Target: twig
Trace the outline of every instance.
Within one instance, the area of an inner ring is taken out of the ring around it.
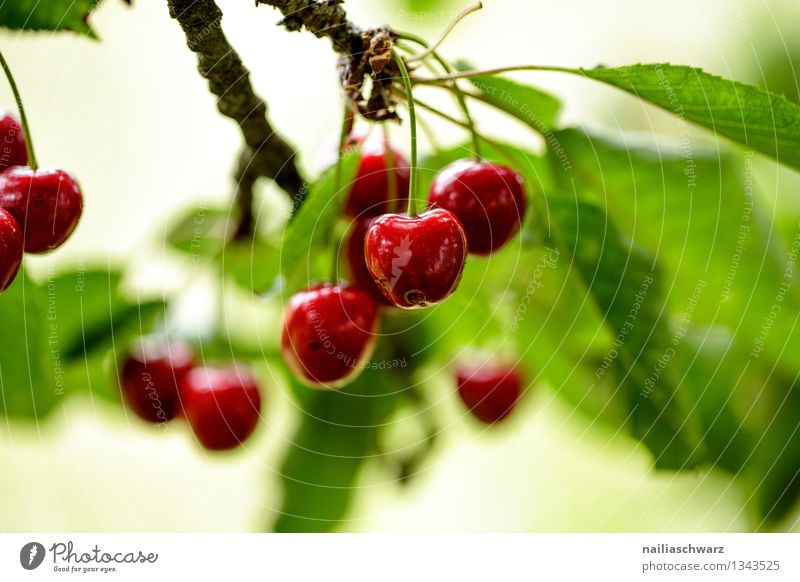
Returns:
[[[426,58],[437,50],[452,31],[466,16],[483,8],[482,2],[478,2],[478,3],[467,8],[457,15],[455,19],[451,22],[445,30],[433,44],[425,50],[407,59],[407,63],[411,63],[422,60]]]
[[[319,1],[315,0],[256,0],[256,4],[264,4],[278,9],[284,17],[280,24],[290,31],[298,31],[305,28],[318,37],[327,37],[331,39],[336,51],[348,55],[358,55],[364,50],[361,30],[349,21],[340,0]]]
[[[522,71],[531,71],[562,72],[576,74],[580,74],[582,69],[577,69],[565,67],[537,65],[520,65],[481,70],[472,70],[455,73],[433,78],[425,78],[413,77],[411,81],[415,84],[436,84],[447,83],[459,79],[495,75],[509,72]]]
[[[473,142],[473,157],[476,161],[480,161],[481,157],[480,146],[475,123],[465,99],[463,91],[459,85],[457,80],[453,80],[449,85],[452,90],[469,126],[468,128]],[[434,50],[427,51],[447,74],[452,74],[452,68],[449,63]],[[419,44],[424,47],[428,46],[425,40],[415,35],[406,33],[402,33],[400,37]],[[426,64],[430,70],[430,64],[426,60]],[[478,7],[482,7],[479,3]]]
[[[20,117],[22,127],[25,138],[25,142],[29,165],[34,171],[39,167],[33,146],[33,140],[22,98],[10,68],[1,51],[0,54],[0,66],[2,67],[15,99]]]
[[[235,237],[242,238],[252,235],[252,185],[259,176],[271,179],[287,193],[296,203],[303,188],[303,180],[296,166],[294,149],[273,129],[268,120],[266,104],[255,92],[250,81],[249,72],[227,39],[221,27],[222,12],[213,0],[167,0],[171,17],[178,21],[186,36],[188,48],[197,54],[199,72],[208,81],[211,92],[218,98],[217,107],[222,114],[239,124],[245,145],[236,173],[236,202],[240,209],[240,222],[235,233]]]

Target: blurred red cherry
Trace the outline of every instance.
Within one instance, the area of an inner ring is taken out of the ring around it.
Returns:
[[[407,207],[410,175],[409,163],[395,147],[388,148],[383,137],[366,137],[356,136],[351,140],[362,145],[362,158],[351,188],[345,203],[344,213],[351,217],[377,216],[390,211],[403,213]],[[390,191],[390,174],[394,174],[394,193]]]
[[[478,255],[487,255],[504,246],[519,229],[525,213],[527,204],[522,177],[512,169],[495,163],[460,160],[445,167],[435,177],[429,193],[429,205],[433,208],[444,208],[454,213],[464,227],[467,239],[469,252]]]
[[[366,292],[380,305],[389,307],[393,305],[384,295],[372,277],[367,267],[365,257],[365,236],[374,218],[361,218],[355,220],[347,237],[345,251],[350,278],[353,285]]]
[[[169,421],[177,415],[180,409],[179,386],[194,364],[194,353],[189,346],[180,342],[168,342],[152,338],[140,338],[134,341],[122,365],[121,376],[121,389],[124,403],[142,419],[156,423]]]
[[[215,451],[227,450],[240,446],[254,431],[260,418],[261,404],[261,396],[257,383],[247,370],[240,366],[235,364],[225,367],[198,367],[191,370],[182,383],[180,392],[185,416],[196,438],[205,448]]]
[[[285,315],[281,346],[283,358],[292,373],[304,384],[314,387],[338,388],[353,379],[361,370],[364,364],[371,355],[377,339],[378,325],[378,305],[366,292],[356,287],[322,284],[296,294],[291,298]]]
[[[500,364],[486,363],[482,365],[472,364],[460,364],[456,371],[457,390],[461,399],[474,416],[484,423],[491,424],[505,419],[512,411],[516,405],[522,393],[523,383],[522,377],[516,368]]]

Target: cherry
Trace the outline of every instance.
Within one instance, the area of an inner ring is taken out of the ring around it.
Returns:
[[[11,167],[18,166],[27,166],[28,162],[28,157],[25,140],[21,125],[18,119],[14,116],[4,111],[0,110],[0,173]]]
[[[168,343],[148,338],[140,338],[135,341],[122,366],[121,379],[121,390],[125,402],[138,416],[145,420],[158,423],[169,421],[179,413],[179,386],[194,365],[194,354],[190,347],[180,342]]]
[[[244,442],[255,430],[260,416],[261,404],[260,391],[256,382],[247,370],[234,364],[229,367],[200,367],[192,369],[182,382],[180,392],[185,416],[195,436],[202,445],[210,450],[229,450]]]
[[[17,274],[23,258],[23,241],[22,230],[12,215],[7,211],[0,207],[0,293],[8,288],[13,281]]]
[[[511,412],[521,396],[523,382],[520,374],[515,368],[497,364],[486,363],[482,365],[471,365],[463,364],[456,369],[456,377],[459,395],[474,416],[484,423],[491,424],[507,417]]]
[[[391,202],[395,205],[394,211],[403,212],[407,208],[410,173],[408,162],[399,151],[392,147],[388,149],[384,138],[365,138],[355,137],[354,140],[362,145],[362,157],[351,190],[345,203],[345,213],[350,217],[367,216],[376,216],[389,212]],[[393,168],[395,185],[394,200],[390,200],[390,168]],[[387,155],[390,150],[393,160],[391,165]]]
[[[57,169],[33,169],[26,167],[11,168],[0,176],[0,207],[4,208],[12,214],[23,229],[26,253],[44,253],[61,245],[75,229],[83,209],[83,198],[79,187],[74,177],[66,171]]]
[[[364,254],[366,234],[374,218],[369,217],[356,219],[347,238],[345,251],[352,284],[370,295],[380,306],[391,306],[392,304],[384,295],[372,277],[367,267]]]
[[[518,231],[526,209],[526,198],[522,177],[512,169],[498,164],[468,160],[459,160],[445,167],[435,177],[429,193],[429,206],[451,210],[461,222],[466,233],[470,254],[487,255],[499,249]]]
[[[448,210],[437,208],[415,217],[387,214],[374,220],[367,232],[365,243],[365,255],[367,267],[384,294],[394,305],[404,308],[422,307],[439,303],[454,292],[460,280],[465,262],[467,245],[464,231],[457,218]]]
[[[366,292],[356,287],[321,284],[296,294],[291,298],[285,315],[281,351],[286,364],[298,379],[309,386],[337,388],[345,384],[359,373],[365,362],[371,355],[377,339],[378,323],[378,305]]]

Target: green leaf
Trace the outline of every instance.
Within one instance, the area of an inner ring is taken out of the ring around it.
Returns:
[[[513,167],[524,176],[529,197],[529,212],[520,238],[486,259],[470,259],[458,289],[450,299],[426,313],[426,321],[432,329],[427,333],[436,340],[422,342],[440,351],[440,357],[449,357],[464,345],[465,337],[475,347],[493,350],[496,345],[513,343],[519,356],[562,397],[594,423],[602,422],[614,429],[626,423],[630,410],[629,404],[618,397],[613,373],[596,375],[613,344],[613,329],[604,324],[594,300],[578,301],[573,291],[576,282],[570,274],[573,253],[557,248],[548,238],[546,208],[543,221],[534,198],[543,194],[548,199],[557,195],[553,172],[548,161],[541,156],[507,144],[490,145],[483,142],[482,151],[487,159]],[[468,155],[470,144],[464,144],[427,158],[423,166],[431,171],[421,174],[422,182],[450,162]],[[459,333],[449,333],[457,328]]]
[[[481,99],[512,116],[541,133],[546,133],[556,126],[558,114],[561,108],[561,103],[558,98],[537,88],[496,76],[483,76],[470,78],[473,85],[478,91]]]
[[[281,271],[290,288],[300,281],[306,281],[304,275],[308,272],[309,264],[316,258],[314,253],[327,243],[334,224],[341,213],[341,209],[358,167],[361,155],[359,151],[351,151],[342,156],[338,173],[335,165],[324,172],[309,188],[308,197],[287,226],[281,246]]]
[[[121,277],[120,271],[103,269],[82,270],[63,272],[48,279],[47,284],[50,309],[57,324],[59,340],[66,358],[70,359],[82,355],[85,347],[90,348],[96,336],[105,334],[111,337],[107,322],[120,312],[121,305],[117,298],[117,290]]]
[[[166,241],[173,248],[178,251],[194,257],[208,257],[213,256],[220,252],[224,244],[231,221],[230,211],[220,208],[210,208],[206,206],[199,206],[185,211],[173,221],[167,232]]]
[[[407,11],[399,10],[399,16],[405,20],[411,20],[415,21],[420,25],[428,24],[429,25],[434,24],[438,26],[441,22],[442,16],[450,13],[455,14],[452,9],[458,7],[456,0],[399,0],[400,5],[406,7]]]
[[[298,396],[303,416],[298,432],[290,438],[291,446],[280,470],[284,494],[280,514],[273,529],[278,532],[318,532],[331,531],[341,525],[355,492],[356,479],[365,462],[375,453],[379,430],[394,411],[399,399],[398,392],[404,388],[403,375],[392,371],[365,369],[354,382],[338,391],[328,390],[316,391],[294,383],[292,388]]]
[[[615,86],[681,117],[698,124],[777,160],[796,169],[800,169],[800,106],[757,87],[715,76],[697,68],[667,64],[639,64],[630,66],[611,68],[582,69],[575,71],[589,78]]]
[[[279,273],[279,249],[266,241],[257,238],[247,241],[231,241],[222,251],[219,256],[223,270],[226,276],[242,288],[258,292],[268,289]]]
[[[133,340],[143,334],[150,333],[156,324],[164,315],[164,303],[157,301],[150,301],[139,304],[133,304],[128,306],[107,325],[111,333],[106,335],[94,335],[98,341],[93,342],[87,341],[87,349],[78,356],[67,361],[64,379],[64,383],[67,393],[87,392],[93,396],[99,396],[114,403],[120,400],[117,363],[126,355]]]
[[[552,198],[547,201],[549,219],[553,228],[553,242],[564,252],[566,260],[572,263],[585,290],[572,289],[572,300],[587,300],[592,301],[616,342],[604,361],[617,372],[619,393],[615,396],[625,402],[634,436],[643,442],[654,454],[657,467],[675,469],[696,465],[704,459],[697,421],[692,415],[670,366],[662,366],[661,361],[669,356],[674,338],[665,316],[663,289],[668,280],[656,266],[652,257],[625,239],[602,209],[583,202]],[[596,375],[598,382],[605,374],[606,368],[598,368]]]
[[[111,369],[116,356],[114,349],[125,352],[133,338],[150,332],[155,321],[164,315],[164,303],[160,301],[131,302],[120,291],[121,272],[114,268],[81,268],[50,276],[40,290],[47,307],[47,333],[50,349],[59,364],[56,378],[59,386],[65,394],[87,391],[111,400],[118,400],[116,372]]]
[[[162,313],[164,304],[160,301],[133,303],[123,296],[120,291],[121,272],[115,268],[80,269],[62,273],[47,279],[48,307],[57,326],[58,337],[63,357],[67,360],[82,360],[85,355],[97,349],[108,348],[114,341],[120,342],[124,339],[120,332],[127,327],[138,329],[138,335],[149,332],[149,327],[154,317]]]
[[[681,383],[698,412],[702,425],[703,440],[711,463],[732,473],[739,473],[749,460],[756,441],[754,433],[744,420],[753,402],[759,399],[769,379],[761,374],[750,364],[730,332],[723,327],[708,328],[690,328],[678,347],[675,360],[679,367]]]
[[[88,23],[89,15],[99,4],[102,0],[8,0],[0,4],[0,27],[18,30],[43,31],[70,31],[84,34],[92,38],[96,38],[94,32]]]
[[[119,403],[121,398],[113,352],[109,350],[95,350],[90,353],[86,354],[84,358],[74,360],[66,364],[63,377],[66,389],[70,394],[77,393],[86,393],[91,399],[96,396],[113,403]],[[121,344],[118,349],[123,350],[125,346]]]
[[[800,390],[796,385],[797,381],[784,378],[772,378],[772,382],[780,384],[780,390],[773,390],[768,399],[762,399],[754,414],[758,416],[759,437],[742,480],[750,493],[747,497],[751,509],[756,517],[757,529],[769,528],[775,525],[795,507],[800,496],[800,413]]]
[[[580,198],[603,207],[620,229],[638,245],[658,254],[660,264],[669,275],[669,301],[671,310],[681,314],[686,311],[698,285],[703,286],[690,315],[693,325],[726,325],[736,332],[737,340],[759,356],[779,363],[788,375],[800,368],[800,328],[793,317],[771,317],[776,302],[781,303],[782,313],[800,312],[795,270],[788,269],[790,256],[780,241],[763,209],[763,202],[754,187],[752,156],[725,155],[701,149],[691,142],[683,142],[680,147],[662,143],[650,145],[638,139],[613,140],[575,130],[566,130],[554,134],[568,164],[556,163],[554,167]]]
[[[529,216],[520,239],[486,261],[469,260],[457,293],[433,312],[433,319],[448,330],[448,321],[457,321],[460,334],[439,339],[455,350],[464,336],[495,344],[513,339],[520,354],[570,402],[584,411],[593,421],[602,420],[611,424],[631,423],[633,434],[653,451],[658,467],[677,468],[702,462],[703,454],[698,419],[693,416],[672,369],[664,373],[657,370],[658,358],[669,349],[671,332],[664,308],[666,300],[660,288],[667,278],[654,266],[652,257],[635,245],[617,229],[609,215],[598,205],[576,201],[571,190],[569,200],[553,181],[559,172],[536,155],[512,146],[500,144],[495,148],[484,146],[485,154],[492,160],[512,166],[524,176],[529,194]],[[425,168],[434,169],[462,156],[468,145],[443,152],[426,160]],[[517,325],[495,329],[492,321],[500,317]],[[636,297],[644,281],[651,279],[644,302]],[[635,309],[637,318],[629,330],[628,316]],[[614,339],[624,334],[623,346],[614,346]],[[618,355],[609,362],[603,363],[613,348]],[[641,396],[645,384],[650,384],[647,396]],[[547,203],[540,203],[543,192]],[[568,275],[573,269],[579,277]]]
[[[0,314],[4,340],[0,355],[0,411],[10,417],[33,419],[42,418],[55,408],[64,389],[63,375],[64,363],[58,338],[58,325],[53,312],[48,305],[46,290],[32,281],[23,268],[12,285],[0,295]]]

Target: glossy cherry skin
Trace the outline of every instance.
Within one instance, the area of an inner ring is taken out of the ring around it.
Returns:
[[[395,305],[402,308],[423,307],[439,303],[454,292],[461,278],[466,258],[467,245],[464,231],[457,218],[449,211],[437,208],[413,218],[395,214],[388,214],[375,219],[368,230],[365,242],[365,257],[368,270],[387,298]]]
[[[25,140],[21,125],[16,117],[6,112],[0,110],[0,173],[11,167],[18,166],[27,166],[28,162],[28,158]]]
[[[207,449],[217,451],[232,449],[244,442],[254,431],[260,418],[261,406],[261,397],[258,385],[248,371],[241,366],[233,365],[229,367],[197,367],[190,371],[181,385],[181,398],[185,416],[197,440]]]
[[[315,286],[296,294],[291,298],[286,311],[281,343],[281,349],[284,361],[298,380],[310,387],[338,388],[350,381],[363,369],[364,364],[372,354],[377,340],[378,324],[378,305],[366,292],[356,287],[324,284]]]
[[[16,276],[20,267],[23,257],[23,241],[22,230],[12,215],[4,209],[0,208],[0,293],[8,288]]]
[[[142,419],[156,423],[166,422],[178,415],[180,409],[179,387],[194,365],[194,353],[189,346],[180,342],[166,343],[162,341],[148,338],[138,338],[133,344],[122,365],[121,374],[121,389],[124,402]]]
[[[345,252],[351,283],[368,294],[381,306],[389,307],[393,305],[383,294],[367,268],[364,251],[366,234],[374,218],[362,218],[355,220],[347,237]]]
[[[514,408],[522,394],[523,384],[522,378],[518,371],[512,367],[487,363],[481,366],[463,364],[458,367],[456,371],[457,388],[460,398],[475,417],[486,424],[491,424],[502,420],[508,416]]]
[[[83,195],[74,177],[66,171],[57,169],[41,169],[33,170],[27,167],[17,167],[8,170],[0,176],[0,207],[4,208],[12,214],[23,229],[26,253],[45,253],[58,247],[70,236],[79,221],[83,208]]]
[[[502,247],[519,229],[525,214],[527,201],[522,177],[510,168],[489,162],[478,162],[470,160],[459,160],[445,167],[435,177],[429,193],[429,206],[447,209],[454,213],[462,223],[467,237],[469,252],[478,255],[488,255]]]
[[[394,148],[390,148],[393,164],[389,163],[386,141],[381,138],[367,138],[362,141],[362,157],[349,194],[345,203],[345,214],[352,217],[378,216],[387,212],[404,212],[407,207],[410,175],[409,163],[401,153]],[[395,189],[393,198],[390,192],[390,173],[394,174]],[[388,168],[394,168],[393,173]]]

